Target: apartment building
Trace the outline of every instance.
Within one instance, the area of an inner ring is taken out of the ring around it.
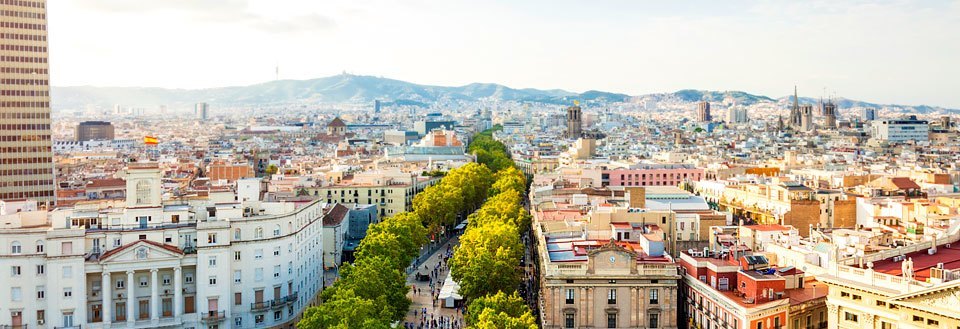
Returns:
[[[4,206],[0,230],[0,267],[7,269],[0,293],[0,326],[14,326],[72,328],[143,328],[166,327],[195,328],[292,327],[306,306],[314,304],[320,290],[322,255],[322,221],[324,205],[321,201],[301,202],[260,202],[260,184],[238,184],[237,190],[210,191],[208,196],[166,200],[161,197],[160,171],[156,164],[132,163],[122,174],[127,186],[126,200],[108,200],[47,211],[16,204]]]
[[[440,178],[420,176],[416,173],[409,173],[387,170],[376,170],[350,175],[346,175],[332,179],[331,183],[324,186],[306,187],[308,194],[328,203],[336,203],[370,205],[378,205],[380,212],[380,217],[384,218],[392,216],[401,212],[412,210],[412,202],[415,195],[421,192],[427,187],[436,184]]]

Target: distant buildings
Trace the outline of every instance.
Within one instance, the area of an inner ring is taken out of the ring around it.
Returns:
[[[876,112],[877,110],[873,108],[864,108],[862,109],[861,118],[865,121],[872,121],[876,119]]]
[[[110,122],[100,121],[85,121],[78,124],[76,129],[75,138],[77,142],[93,141],[98,140],[109,141],[115,139],[114,128]]]
[[[0,200],[30,199],[52,203],[54,199],[54,167],[51,149],[51,130],[47,41],[46,0],[34,1],[4,1],[0,6],[4,14],[0,16],[0,22],[3,26],[4,35],[17,36],[4,41],[4,47],[0,51],[0,64],[3,68],[4,81],[16,81],[16,83],[6,82],[0,100],[0,147],[3,151],[0,179]]]
[[[441,120],[429,119],[415,122],[414,126],[414,130],[421,136],[425,136],[431,131],[436,129],[453,130],[456,126],[456,121],[448,120]]]
[[[875,140],[898,143],[911,141],[916,142],[924,142],[929,140],[929,123],[925,120],[918,120],[916,116],[911,116],[901,119],[875,120],[872,125],[872,136]]]
[[[726,122],[729,124],[736,124],[745,123],[749,122],[747,111],[744,107],[734,106],[728,109]]]
[[[202,103],[197,103],[195,106],[194,112],[196,119],[203,120],[207,120],[209,117],[209,106],[207,103],[201,102]]]
[[[824,117],[824,129],[837,129],[837,107],[833,102],[828,100],[827,102],[822,104],[822,110]]]
[[[697,120],[700,122],[708,122],[712,121],[712,117],[710,107],[710,103],[706,101],[701,101],[696,105],[698,106],[697,111]]]

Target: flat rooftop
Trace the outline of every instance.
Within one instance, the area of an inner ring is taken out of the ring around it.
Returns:
[[[924,281],[930,277],[930,269],[935,267],[940,263],[944,263],[944,269],[951,270],[960,269],[960,248],[955,247],[947,248],[941,245],[937,247],[937,252],[933,255],[929,255],[926,249],[922,251],[906,254],[906,258],[912,258],[914,265],[914,279],[920,281]],[[902,262],[896,262],[891,258],[874,262],[873,267],[874,271],[876,272],[899,276],[902,276]]]

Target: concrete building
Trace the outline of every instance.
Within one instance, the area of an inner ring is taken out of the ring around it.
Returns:
[[[259,180],[240,180],[234,192],[226,189],[210,191],[209,196],[165,201],[161,196],[159,168],[155,164],[133,163],[124,171],[126,199],[79,204],[69,209],[4,212],[0,234],[0,267],[12,269],[13,280],[3,280],[5,289],[0,289],[0,315],[0,325],[7,327],[108,328],[146,328],[167,327],[190,328],[238,328],[259,326],[286,327],[296,322],[305,308],[314,304],[320,291],[323,203],[319,201],[305,202],[261,202]]]
[[[872,108],[864,108],[862,109],[861,118],[865,121],[871,121],[876,120],[876,109]]]
[[[698,103],[697,114],[697,120],[700,122],[708,122],[712,121],[712,117],[710,107],[710,103],[706,101],[702,101]]]
[[[384,132],[384,142],[390,144],[397,146],[403,146],[408,145],[415,142],[419,139],[418,133],[415,131],[389,130]]]
[[[380,218],[386,218],[405,211],[412,210],[412,202],[415,195],[421,192],[427,187],[439,182],[439,178],[433,177],[422,177],[416,174],[399,172],[395,170],[376,170],[343,177],[332,178],[330,182],[322,186],[305,188],[309,194],[329,203],[335,203],[369,205],[377,205],[380,212]]]
[[[897,143],[901,143],[910,141],[917,142],[924,142],[929,140],[929,123],[925,120],[918,120],[916,116],[911,115],[905,118],[899,119],[875,120],[871,126],[871,135],[875,140]]]
[[[738,106],[733,106],[728,110],[726,122],[729,124],[736,124],[745,123],[749,122],[749,118],[746,109],[742,107]]]
[[[3,27],[3,34],[12,36],[3,38],[4,46],[0,51],[0,63],[2,67],[3,91],[0,95],[0,147],[3,151],[3,158],[0,166],[0,200],[29,199],[51,203],[55,200],[54,167],[51,140],[50,98],[46,9],[46,0],[0,2],[0,23]]]
[[[201,102],[196,104],[195,103],[194,115],[195,113],[195,118],[199,120],[207,120],[209,117],[209,106],[207,103]]]
[[[80,142],[93,141],[97,140],[104,141],[110,141],[115,138],[114,127],[110,122],[100,121],[85,121],[78,124],[75,134],[75,141]]]
[[[425,136],[431,131],[435,129],[454,130],[456,126],[456,121],[435,119],[436,120],[426,120],[418,121],[414,123],[414,130],[421,136]]]
[[[698,181],[702,179],[704,175],[704,170],[688,164],[646,164],[640,163],[624,168],[614,168],[602,170],[602,179],[605,186],[676,186],[684,182],[694,181]]]

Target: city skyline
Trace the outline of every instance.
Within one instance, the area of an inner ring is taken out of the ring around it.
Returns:
[[[282,7],[262,1],[232,1],[210,4],[182,1],[130,5],[122,1],[100,0],[50,3],[52,84],[56,86],[78,85],[201,88],[252,84],[274,80],[279,64],[279,79],[310,79],[345,72],[382,76],[423,84],[456,86],[477,82],[499,83],[515,88],[564,89],[573,91],[600,90],[635,95],[684,89],[735,90],[780,97],[795,84],[817,91],[806,95],[833,94],[880,103],[960,107],[960,97],[950,92],[950,82],[938,79],[960,73],[951,60],[960,56],[960,47],[947,42],[960,32],[954,13],[960,12],[960,2],[825,3],[642,4],[611,2],[588,6],[578,2],[508,4],[497,2],[484,4],[420,2],[399,4],[371,2],[358,3],[286,1]],[[119,69],[104,72],[107,64]]]

